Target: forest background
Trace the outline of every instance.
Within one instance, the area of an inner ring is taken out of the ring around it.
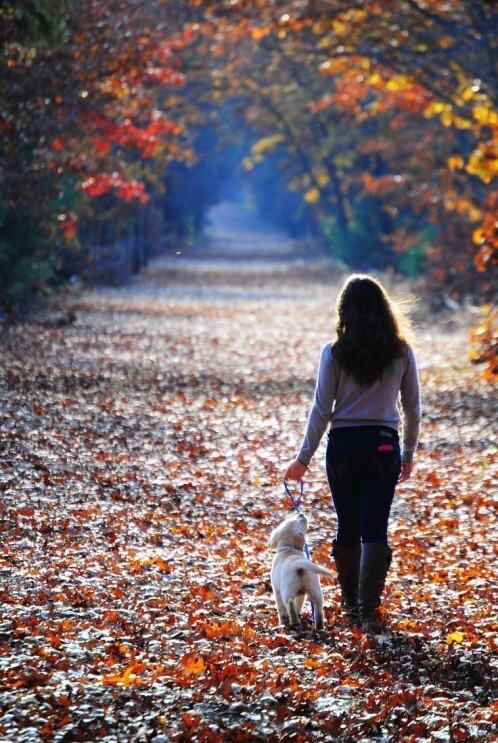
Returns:
[[[46,295],[70,281],[122,280],[145,264],[152,252],[198,239],[208,210],[231,180],[243,181],[258,207],[293,236],[306,238],[352,268],[393,270],[409,277],[423,276],[425,290],[435,307],[466,297],[486,308],[473,355],[487,362],[493,372],[493,286],[497,265],[498,79],[496,46],[497,10],[493,2],[466,0],[340,2],[211,2],[199,0],[88,2],[25,0],[1,4],[0,161],[0,298],[4,311],[11,317],[22,312],[34,296]]]

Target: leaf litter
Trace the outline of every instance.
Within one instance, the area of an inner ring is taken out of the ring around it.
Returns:
[[[466,349],[471,316],[434,317],[418,307],[415,337],[423,388],[424,420],[415,476],[397,490],[390,531],[394,557],[385,597],[386,631],[373,638],[348,625],[341,612],[337,584],[324,582],[326,631],[317,635],[309,624],[307,603],[301,636],[279,628],[269,581],[268,534],[290,507],[281,482],[282,472],[298,448],[312,399],[319,349],[332,334],[334,301],[343,277],[319,268],[210,267],[208,286],[199,267],[158,261],[127,288],[88,291],[76,302],[77,323],[55,329],[23,324],[2,330],[1,520],[0,731],[3,740],[34,741],[341,740],[493,740],[498,722],[496,588],[498,478],[496,467],[496,396],[468,362]],[[303,508],[312,516],[310,545],[314,559],[328,563],[335,524],[323,468],[324,442],[308,475]],[[400,293],[410,293],[410,285],[394,286]]]

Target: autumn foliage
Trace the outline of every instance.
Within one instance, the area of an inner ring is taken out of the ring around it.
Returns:
[[[237,134],[247,153],[240,159],[249,179],[256,183],[266,162],[278,175],[279,187],[296,195],[291,210],[299,214],[319,241],[345,263],[367,269],[392,267],[408,275],[425,275],[427,293],[446,295],[452,301],[492,302],[497,260],[496,216],[497,137],[496,6],[483,0],[403,0],[399,2],[246,3],[204,0],[102,3],[40,2],[3,3],[0,13],[2,28],[0,111],[2,182],[1,230],[2,304],[11,309],[22,305],[30,291],[62,280],[91,261],[93,245],[110,244],[119,252],[120,242],[142,229],[144,241],[152,239],[142,225],[164,213],[162,230],[180,235],[202,220],[202,205],[194,215],[187,199],[175,201],[171,190],[181,168],[193,169],[205,155],[201,133],[214,130],[218,150]],[[203,189],[216,193],[216,169],[214,165]],[[184,185],[201,201],[198,184],[184,176]]]

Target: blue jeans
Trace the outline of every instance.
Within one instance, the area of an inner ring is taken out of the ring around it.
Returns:
[[[326,457],[327,476],[338,520],[337,543],[342,546],[349,546],[360,543],[387,543],[387,529],[391,506],[401,466],[399,438],[396,430],[386,426],[359,426],[333,429],[329,433]]]

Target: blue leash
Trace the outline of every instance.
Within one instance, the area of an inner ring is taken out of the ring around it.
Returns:
[[[286,481],[284,479],[284,487],[291,501],[294,508],[299,515],[300,511],[300,503],[303,496],[304,490],[304,483],[302,479],[300,482],[300,493],[298,498],[294,498],[288,486]],[[312,620],[313,624],[315,621],[315,610],[313,601],[310,599]],[[307,559],[310,560],[310,554],[308,546],[305,540],[304,549]]]

